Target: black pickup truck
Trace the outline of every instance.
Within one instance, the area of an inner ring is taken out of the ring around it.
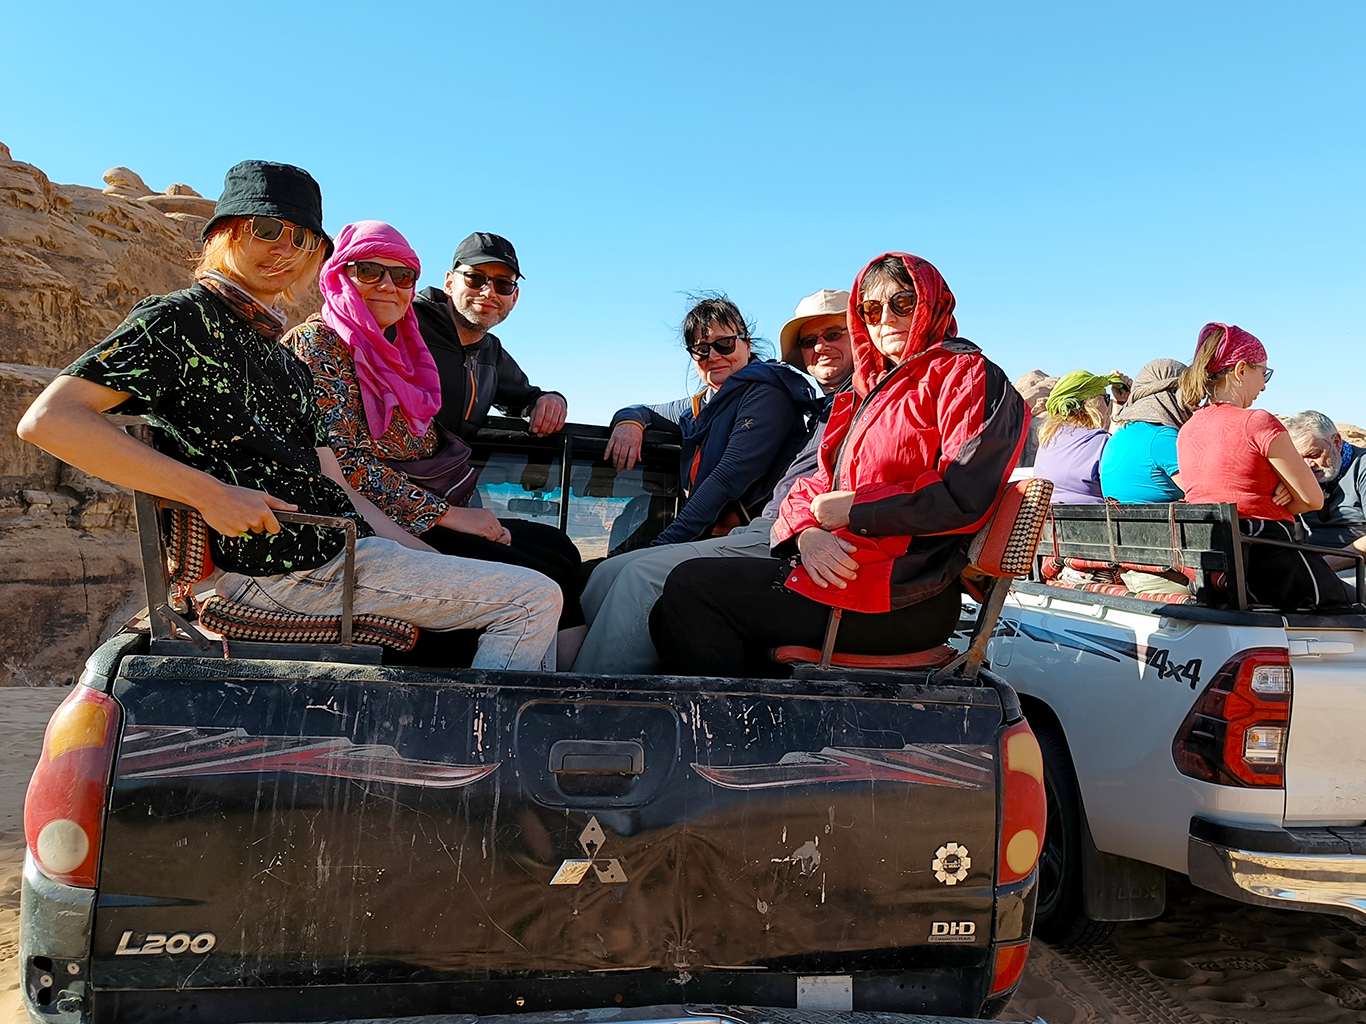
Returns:
[[[919,1013],[991,1018],[1003,1010],[1023,970],[1032,924],[1043,813],[1042,762],[1013,690],[979,663],[1000,602],[984,600],[956,645],[967,653],[946,667],[900,670],[806,666],[782,680],[516,673],[383,664],[376,648],[331,643],[300,659],[296,648],[189,642],[150,588],[150,624],[124,630],[100,648],[49,725],[26,805],[27,858],[22,895],[21,988],[33,1022],[460,1020],[517,1017],[518,1022],[909,1022]],[[677,449],[651,435],[643,466],[620,475],[600,459],[607,431],[584,426],[541,440],[504,421],[479,437],[480,502],[499,513],[559,523],[593,560],[662,529],[677,508]],[[143,530],[149,579],[161,579],[159,530]]]

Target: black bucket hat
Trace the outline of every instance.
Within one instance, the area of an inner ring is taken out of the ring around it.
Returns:
[[[285,220],[316,232],[323,238],[327,257],[332,254],[335,245],[322,227],[322,202],[320,187],[308,172],[294,165],[247,159],[235,165],[226,173],[222,195],[218,200],[212,217],[203,229],[202,238],[206,239],[219,221],[232,217],[267,216]]]

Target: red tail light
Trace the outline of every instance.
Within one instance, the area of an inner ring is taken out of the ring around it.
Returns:
[[[1004,994],[1018,983],[1026,965],[1029,946],[1028,942],[1004,944],[997,947],[993,979],[989,995],[994,996]]]
[[[25,806],[25,828],[28,850],[44,874],[60,882],[83,887],[96,886],[104,803],[119,723],[119,707],[112,698],[79,684],[57,709],[47,727],[42,752],[29,785]]]
[[[1043,759],[1039,745],[1027,722],[1022,721],[1005,731],[1001,740],[1001,753],[1004,778],[1001,827],[997,863],[997,884],[1012,883],[1026,878],[1036,865],[1044,836],[1046,811],[1043,782]]]
[[[1220,667],[1183,722],[1173,741],[1173,758],[1182,775],[1222,785],[1284,787],[1284,766],[1292,687],[1292,674],[1287,650],[1274,648],[1256,648],[1240,652]]]

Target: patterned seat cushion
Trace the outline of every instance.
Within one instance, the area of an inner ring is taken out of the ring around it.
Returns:
[[[341,616],[303,614],[260,609],[213,595],[202,604],[199,615],[201,624],[231,639],[257,641],[335,644],[340,642]],[[353,617],[353,636],[356,643],[385,646],[400,651],[410,651],[416,643],[418,628],[409,623],[385,616],[360,614]]]
[[[310,615],[261,609],[212,595],[199,606],[199,620],[202,625],[230,639],[273,642],[336,644],[340,642],[341,617],[337,615]],[[189,509],[173,508],[166,510],[166,549],[168,576],[176,599],[190,598],[194,586],[209,578],[214,569],[209,549],[208,527],[201,515]],[[416,644],[418,628],[398,619],[375,615],[355,615],[353,619],[353,641],[362,644],[379,645],[406,652]]]
[[[831,665],[838,668],[892,669],[936,668],[945,666],[959,654],[952,646],[945,644],[926,651],[888,655],[870,655],[835,652],[832,656]],[[821,653],[818,649],[793,645],[777,647],[771,653],[772,659],[783,664],[818,664]]]

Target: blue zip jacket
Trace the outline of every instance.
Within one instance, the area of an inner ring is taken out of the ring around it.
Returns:
[[[735,510],[746,523],[768,501],[788,465],[805,444],[822,403],[804,377],[783,362],[755,360],[730,376],[704,405],[705,392],[661,405],[637,405],[620,410],[612,417],[612,426],[624,421],[681,435],[680,478],[687,500],[677,518],[652,542],[652,546],[703,539],[726,512]]]

